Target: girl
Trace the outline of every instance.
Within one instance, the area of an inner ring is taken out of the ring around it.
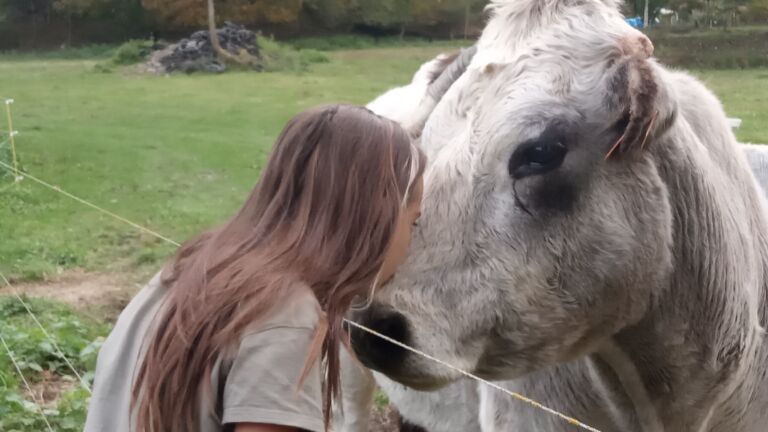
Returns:
[[[354,300],[366,301],[377,287],[389,279],[403,259],[410,240],[410,230],[420,214],[424,157],[399,126],[360,107],[342,105],[310,109],[291,120],[280,136],[260,180],[239,212],[222,227],[202,234],[183,245],[172,260],[126,307],[100,351],[96,370],[95,385],[85,430],[117,432],[211,431],[266,432],[306,430],[316,432],[328,430],[332,399],[339,395],[339,348],[347,339],[341,322]]]

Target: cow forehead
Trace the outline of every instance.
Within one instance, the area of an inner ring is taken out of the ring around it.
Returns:
[[[509,61],[518,52],[536,44],[551,44],[578,49],[584,42],[578,39],[623,33],[631,29],[623,20],[614,2],[595,0],[499,0],[492,3],[490,7],[491,17],[478,43],[479,51],[474,60],[475,66],[482,67],[489,63]]]
[[[525,124],[536,125],[541,117],[559,106],[588,110],[591,105],[600,104],[602,90],[601,85],[611,60],[619,53],[619,36],[628,29],[614,9],[605,7],[608,3],[595,0],[536,3],[524,0],[517,2],[496,1],[497,10],[478,44],[478,51],[465,73],[444,96],[425,125],[422,145],[432,161],[440,153],[458,154],[457,149],[470,144],[470,138],[482,134],[496,134]],[[515,10],[518,17],[532,18],[519,12],[525,10],[524,3],[530,7],[547,9],[523,24],[498,14],[501,9]],[[574,17],[584,17],[583,8],[590,9],[588,22],[574,23]],[[485,147],[472,152],[476,154],[491,146],[490,141],[485,141]],[[505,24],[494,30],[494,21]],[[523,30],[515,31],[516,26],[523,26]],[[535,133],[536,126],[532,126],[531,133]]]

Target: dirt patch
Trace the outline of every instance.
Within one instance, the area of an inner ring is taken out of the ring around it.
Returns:
[[[59,301],[87,314],[105,320],[113,320],[142,286],[146,281],[137,281],[135,276],[116,273],[93,273],[78,269],[65,272],[48,281],[29,283],[14,283],[14,288],[20,292],[31,297],[39,297]],[[0,289],[0,294],[8,294],[13,293],[9,287],[4,287]]]
[[[369,428],[369,432],[399,432],[399,417],[395,411],[390,407],[385,408],[375,408],[371,419],[371,423]]]
[[[31,389],[31,395],[29,391],[25,392],[26,399],[40,402],[46,408],[55,408],[61,395],[79,384],[76,381],[68,377],[63,377],[53,374],[47,370],[42,372],[42,380],[30,383]]]

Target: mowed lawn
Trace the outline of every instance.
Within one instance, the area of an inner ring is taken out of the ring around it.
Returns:
[[[221,221],[239,206],[255,182],[277,134],[290,117],[306,107],[329,102],[364,103],[390,87],[407,82],[421,63],[445,49],[443,47],[374,49],[331,53],[331,63],[313,65],[310,72],[302,74],[236,72],[217,76],[186,76],[160,77],[142,75],[126,70],[108,74],[93,72],[94,61],[0,59],[0,97],[13,97],[15,128],[22,132],[16,137],[22,165],[31,174],[181,242],[202,229]],[[102,271],[120,271],[155,268],[174,248],[27,180],[13,186],[7,176],[0,180],[0,271],[18,280],[45,278],[71,266]],[[768,143],[768,70],[696,72],[721,97],[729,115],[745,120],[737,135],[743,141]]]

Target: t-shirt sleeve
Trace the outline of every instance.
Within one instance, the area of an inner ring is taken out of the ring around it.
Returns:
[[[308,328],[284,327],[277,327],[249,335],[243,339],[238,352],[227,375],[223,396],[223,423],[259,423],[289,426],[313,432],[324,432],[321,404],[320,376],[317,364],[311,370],[301,388],[297,389],[297,385],[306,360],[308,351],[313,335],[313,330]]]

